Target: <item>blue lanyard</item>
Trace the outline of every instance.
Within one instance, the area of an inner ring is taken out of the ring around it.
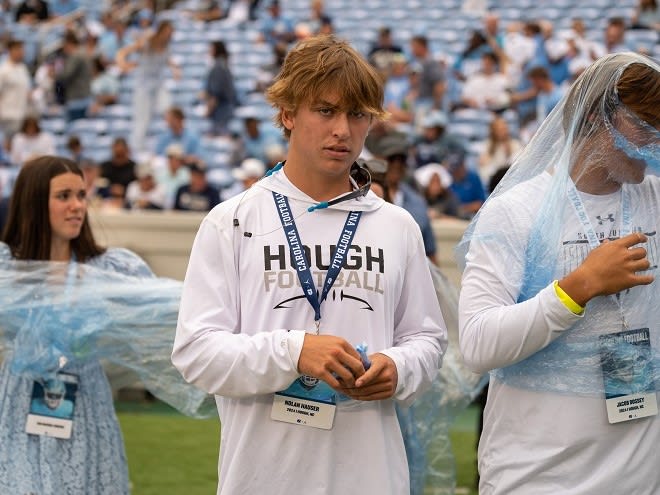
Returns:
[[[315,313],[315,323],[321,319],[321,304],[326,298],[340,272],[354,236],[361,216],[361,212],[350,211],[348,215],[338,241],[329,267],[327,271],[320,299],[318,296],[310,268],[289,204],[287,197],[279,193],[273,192],[273,196],[290,250],[291,258],[295,266],[304,295],[311,305]]]
[[[568,191],[568,197],[584,230],[591,248],[594,249],[600,245],[600,241],[597,236],[587,213],[583,202],[579,195],[577,190],[573,182],[569,180]],[[620,237],[624,237],[632,232],[632,220],[630,208],[630,201],[629,192],[626,187],[622,185],[622,193],[621,206],[622,216]]]
[[[568,197],[586,234],[590,247],[594,249],[601,245],[586,211],[586,209],[573,182],[569,180],[568,191]],[[632,218],[630,208],[630,193],[626,187],[622,184],[621,189],[622,200],[621,201],[622,218],[621,225],[620,238],[624,237],[632,232]],[[627,329],[628,325],[626,321],[621,299],[621,293],[610,295],[618,306],[622,321],[622,326]]]

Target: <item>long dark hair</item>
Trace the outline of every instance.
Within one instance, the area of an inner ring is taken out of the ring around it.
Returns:
[[[49,260],[51,245],[51,228],[49,216],[50,179],[65,173],[73,173],[83,178],[83,173],[75,162],[59,156],[42,156],[26,162],[21,169],[16,181],[9,207],[8,217],[1,240],[8,244],[14,257],[23,260]],[[86,215],[79,236],[70,242],[72,251],[79,262],[83,262],[106,251],[96,243]]]

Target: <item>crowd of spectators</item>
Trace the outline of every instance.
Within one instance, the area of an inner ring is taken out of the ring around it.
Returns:
[[[306,15],[292,16],[285,1],[253,1],[183,2],[115,1],[96,17],[78,0],[3,2],[0,65],[0,130],[3,144],[0,154],[0,199],[11,194],[12,178],[25,160],[40,154],[66,154],[84,167],[93,204],[107,208],[206,210],[241,190],[286,156],[286,142],[265,113],[249,105],[267,88],[292,44],[311,35],[336,32],[336,20],[352,14],[332,8],[332,1],[311,0]],[[480,14],[479,28],[465,31],[463,49],[453,55],[436,49],[426,33],[413,33],[405,39],[398,35],[396,25],[381,25],[362,52],[383,76],[389,120],[372,128],[363,155],[365,159],[379,158],[386,166],[392,201],[409,209],[425,233],[429,257],[435,253],[428,218],[472,218],[496,183],[579,73],[598,57],[618,50],[649,51],[629,40],[631,29],[659,31],[660,13],[656,0],[642,0],[629,18],[610,17],[599,32],[589,31],[581,18],[572,19],[569,29],[558,29],[547,19],[502,22],[495,9]],[[172,89],[192,81],[171,50],[177,39],[178,19],[199,23],[199,30],[212,30],[226,22],[250,27],[258,33],[254,41],[272,54],[247,87],[236,83],[242,60],[232,53],[221,28],[207,43],[207,52],[188,55],[208,59],[204,69],[191,78],[199,90],[188,105],[172,100]],[[54,43],[34,45],[32,40],[13,36],[19,26],[38,26],[57,35]],[[96,139],[88,127],[107,117],[120,129]],[[41,124],[61,122],[59,129]]]

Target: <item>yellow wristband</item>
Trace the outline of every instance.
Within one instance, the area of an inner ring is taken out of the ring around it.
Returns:
[[[581,315],[584,311],[584,307],[581,306],[572,299],[559,285],[557,279],[553,283],[556,295],[563,304],[568,309],[573,313],[577,315]]]

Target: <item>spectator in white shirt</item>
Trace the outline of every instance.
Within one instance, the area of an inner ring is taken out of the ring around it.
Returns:
[[[8,142],[14,134],[18,132],[28,113],[31,87],[31,78],[24,60],[24,43],[19,40],[10,40],[7,44],[8,55],[0,67],[0,128]]]
[[[498,61],[496,55],[492,52],[484,52],[481,56],[481,70],[478,72],[468,77],[463,87],[461,99],[461,104],[468,107],[481,109],[498,110],[508,107],[509,103],[509,82],[507,78],[498,68]]]
[[[165,207],[166,199],[166,192],[164,188],[155,181],[153,169],[149,163],[141,163],[136,169],[137,180],[130,183],[127,188],[126,197],[126,208],[142,210],[148,209],[155,210],[161,210]]]
[[[38,156],[56,154],[56,142],[54,136],[46,131],[42,131],[37,118],[33,116],[25,118],[19,132],[12,137],[10,147],[10,158],[13,164],[20,167],[25,161]]]

